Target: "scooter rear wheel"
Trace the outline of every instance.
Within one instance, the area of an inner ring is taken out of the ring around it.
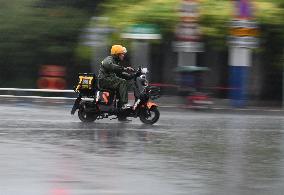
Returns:
[[[142,122],[146,124],[152,124],[156,123],[159,119],[160,115],[160,113],[157,107],[152,107],[149,109],[144,109],[140,112],[140,116],[139,117],[141,121]]]
[[[95,121],[97,117],[94,113],[88,112],[86,112],[86,104],[82,104],[84,105],[80,105],[78,112],[78,115],[79,119],[83,122],[91,122]]]

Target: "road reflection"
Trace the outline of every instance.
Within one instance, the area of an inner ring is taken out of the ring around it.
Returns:
[[[161,194],[165,195],[180,194],[231,194],[235,195],[244,194],[282,194],[284,187],[282,186],[284,161],[283,128],[284,121],[281,117],[273,116],[242,115],[166,112],[156,126],[143,125],[136,121],[126,124],[113,121],[104,121],[86,124],[64,118],[60,120],[59,114],[51,109],[52,120],[46,114],[43,118],[36,112],[27,116],[22,117],[16,114],[13,120],[5,115],[1,116],[0,127],[0,153],[1,157],[0,166],[0,194],[42,195],[40,194],[57,195],[92,194]]]

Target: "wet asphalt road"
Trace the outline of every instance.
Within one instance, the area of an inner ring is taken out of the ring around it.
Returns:
[[[284,194],[284,117],[275,115],[252,115],[246,114],[212,113],[162,109],[160,121],[154,126],[142,125],[138,118],[127,124],[120,124],[115,120],[104,119],[95,123],[87,124],[81,123],[77,117],[69,115],[70,107],[66,106],[51,107],[30,105],[7,105],[1,104],[0,111],[0,195],[91,195],[98,194],[149,195],[173,195],[177,194],[196,195],[251,195]]]

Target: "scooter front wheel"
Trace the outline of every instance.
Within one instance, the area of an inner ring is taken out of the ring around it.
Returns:
[[[159,119],[160,115],[160,113],[157,107],[151,107],[150,109],[146,108],[142,110],[141,111],[139,117],[141,121],[142,122],[146,124],[152,124],[156,123]]]

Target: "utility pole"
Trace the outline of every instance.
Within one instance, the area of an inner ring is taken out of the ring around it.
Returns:
[[[252,9],[251,4],[249,0],[237,0],[234,1],[236,13],[234,18],[231,22],[230,26],[229,49],[229,84],[230,88],[229,95],[230,100],[233,107],[242,107],[246,106],[248,97],[248,84],[249,70],[252,64],[252,49],[257,47],[258,43],[258,39],[256,37],[258,34],[258,30],[256,22],[252,20]]]
[[[200,15],[199,10],[199,4],[198,0],[182,0],[178,11],[180,16],[180,22],[177,24],[175,33],[176,39],[174,43],[173,42],[174,51],[177,52],[177,68],[193,67],[197,66],[197,52],[203,52],[203,44],[201,41],[201,32],[200,27],[198,23]],[[184,76],[179,75],[179,82],[183,84],[183,81],[188,80],[188,75],[182,75]]]

